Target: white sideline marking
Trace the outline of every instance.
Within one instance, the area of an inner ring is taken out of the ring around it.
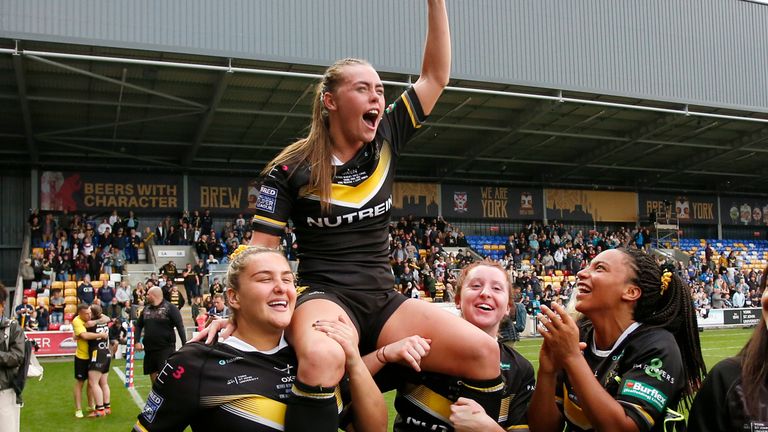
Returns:
[[[138,393],[135,388],[127,388],[127,389],[135,403],[139,409],[144,409],[144,401]],[[123,383],[125,383],[125,374],[116,366],[114,366],[113,369]]]

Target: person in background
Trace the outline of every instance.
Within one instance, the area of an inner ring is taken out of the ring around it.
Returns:
[[[713,432],[758,431],[765,430],[768,423],[768,370],[765,363],[768,356],[768,290],[765,289],[768,273],[764,272],[761,284],[762,295],[761,300],[763,320],[757,325],[750,339],[736,356],[721,361],[713,367],[694,400],[689,414],[688,431],[693,432]]]
[[[75,418],[83,418],[82,405],[82,391],[84,383],[87,381],[90,361],[89,341],[94,340],[108,340],[108,333],[87,332],[87,328],[92,326],[90,305],[81,302],[77,307],[77,315],[72,322],[74,337],[77,342],[77,347],[74,360],[75,386],[73,390],[76,409],[75,414]]]
[[[65,298],[64,300],[62,289],[54,289],[52,292],[52,296],[50,299],[51,312],[50,317],[50,324],[62,324],[64,315],[65,303]]]
[[[94,333],[103,337],[96,339],[92,339],[88,341],[89,356],[88,375],[88,381],[89,389],[94,401],[94,410],[87,416],[90,418],[102,417],[111,413],[110,398],[111,394],[108,382],[109,370],[112,357],[109,345],[109,317],[102,314],[102,307],[95,303],[91,307],[91,320],[87,324],[86,332]],[[108,335],[105,339],[102,335]]]
[[[145,375],[150,375],[151,381],[154,383],[159,373],[163,368],[168,358],[176,349],[176,337],[173,330],[177,332],[182,345],[186,342],[186,336],[181,315],[177,307],[173,305],[163,298],[162,290],[158,287],[152,287],[147,292],[147,302],[136,322],[136,341],[142,341],[135,344],[135,348],[139,351],[146,350],[143,366]]]
[[[38,324],[38,331],[47,331],[49,327],[49,316],[48,308],[43,302],[36,307],[36,311]]]
[[[95,290],[91,283],[91,277],[87,274],[84,279],[77,289],[77,296],[79,301],[89,305],[93,303],[96,297]]]
[[[5,318],[5,309],[8,298],[8,292],[4,285],[0,283],[0,420],[0,432],[18,432],[20,427],[20,398],[14,389],[11,381],[24,361],[25,344],[23,328],[17,321]]]

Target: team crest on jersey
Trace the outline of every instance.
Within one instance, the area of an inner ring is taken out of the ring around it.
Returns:
[[[149,423],[153,422],[158,410],[159,410],[165,400],[153,391],[151,391],[148,396],[146,403],[142,411],[142,414]]]
[[[275,212],[278,190],[272,187],[261,185],[257,199],[256,208],[266,212],[273,213]]]
[[[468,196],[467,192],[454,192],[454,209],[453,207],[454,212],[464,213],[468,211],[467,203],[468,205]]]

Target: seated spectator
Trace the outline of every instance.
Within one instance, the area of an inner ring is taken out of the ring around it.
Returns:
[[[28,299],[25,295],[22,299],[22,303],[15,307],[15,312],[16,318],[18,322],[22,328],[26,328],[29,318],[34,311],[34,307],[28,303]]]
[[[120,284],[116,290],[115,295],[115,299],[117,307],[117,317],[122,313],[123,309],[130,307],[131,295],[131,291],[129,286],[127,280],[123,279]]]
[[[32,309],[32,311],[28,318],[25,321],[24,331],[38,331],[39,329],[39,325],[37,313],[37,311],[38,310]]]
[[[48,308],[43,304],[39,304],[36,309],[36,317],[38,325],[38,331],[47,331],[49,326],[49,315]]]
[[[98,298],[104,314],[112,318],[118,317],[120,312],[120,308],[117,301],[116,295],[115,282],[111,281],[107,281],[104,285],[98,292]]]
[[[59,331],[73,331],[73,327],[71,322],[68,320],[64,320],[63,324],[60,326]]]
[[[63,320],[65,305],[65,298],[63,297],[63,293],[61,289],[54,289],[52,293],[52,297],[50,299],[51,314],[50,315],[50,324],[62,324]]]

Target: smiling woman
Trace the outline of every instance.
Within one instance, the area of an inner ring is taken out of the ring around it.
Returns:
[[[187,344],[170,357],[160,372],[135,426],[134,431],[163,430],[182,430],[189,425],[195,430],[261,431],[268,432],[284,430],[286,408],[290,400],[290,384],[295,381],[296,357],[284,338],[284,331],[291,321],[296,301],[294,278],[286,259],[278,250],[256,247],[242,247],[232,257],[227,274],[227,297],[237,329],[232,336],[211,346],[198,343]],[[337,342],[346,355],[346,366],[349,371],[351,402],[375,412],[384,409],[384,402],[376,390],[375,384],[367,372],[354,342],[340,337]],[[341,330],[351,332],[351,326],[342,322],[337,325]],[[357,430],[368,431],[368,423],[360,423]],[[374,423],[379,420],[364,419]],[[362,370],[365,374],[355,373]]]
[[[561,431],[564,424],[568,431],[608,430],[613,431],[661,431],[669,419],[683,422],[683,417],[673,411],[681,401],[688,406],[705,372],[689,289],[671,270],[659,268],[653,257],[638,249],[613,249],[600,253],[579,273],[575,308],[587,318],[578,326],[562,306],[553,305],[553,310],[542,306],[539,329],[545,339],[540,352],[537,385],[529,411],[531,431]]]

